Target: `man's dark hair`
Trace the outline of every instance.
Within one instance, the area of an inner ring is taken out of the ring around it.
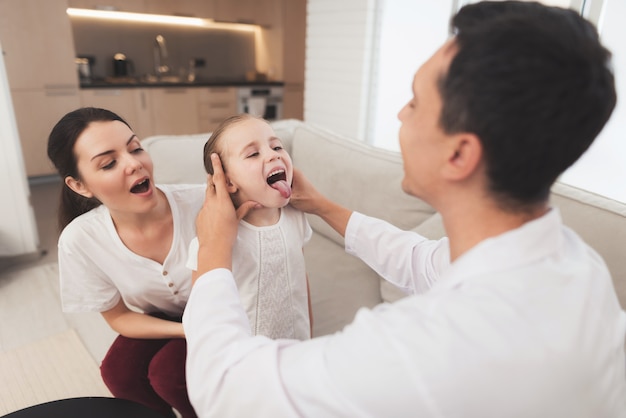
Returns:
[[[458,51],[451,62],[448,73],[442,75],[439,86],[443,101],[440,124],[447,133],[470,132],[476,134],[482,143],[490,191],[505,209],[520,210],[547,201],[552,185],[559,175],[577,160],[590,145],[608,120],[616,103],[614,79],[610,65],[611,53],[601,45],[596,28],[574,11],[527,2],[510,1],[506,2],[483,2],[464,6],[451,20]]]

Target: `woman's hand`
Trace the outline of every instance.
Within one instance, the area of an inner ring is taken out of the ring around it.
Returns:
[[[232,270],[232,247],[236,239],[239,221],[252,209],[259,207],[258,203],[251,201],[245,202],[236,210],[227,189],[225,177],[220,159],[217,154],[212,154],[211,157],[214,169],[214,174],[208,178],[205,200],[196,220],[196,231],[199,243],[197,277],[208,271],[218,268],[224,268]]]

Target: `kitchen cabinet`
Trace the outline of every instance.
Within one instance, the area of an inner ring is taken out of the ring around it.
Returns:
[[[134,88],[128,90],[129,94],[132,95],[132,101],[135,107],[135,115],[136,119],[131,126],[136,134],[142,139],[157,134],[154,124],[153,119],[150,89],[142,88]]]
[[[100,1],[94,0],[68,0],[70,7],[90,9],[98,9],[109,8],[113,10],[128,12],[171,15],[189,16],[207,18],[213,17],[213,4],[212,0],[104,0]]]
[[[154,130],[158,134],[188,134],[199,133],[197,104],[195,88],[167,87],[169,88],[154,88],[149,90],[149,101],[151,108]]]
[[[185,134],[198,132],[198,123],[196,103],[196,97],[192,89],[171,87],[173,88],[110,88],[85,89],[81,90],[81,105],[99,107],[111,110],[127,121],[133,130],[141,139],[158,134]]]
[[[80,106],[90,106],[108,109],[116,113],[127,121],[138,136],[143,139],[153,135],[170,134],[189,134],[211,132],[224,119],[237,113],[237,87],[192,87],[134,88],[85,88],[80,91]]]
[[[218,21],[253,23],[269,27],[278,24],[277,18],[280,14],[282,0],[158,0],[68,0],[70,7],[92,9],[109,9],[129,12],[189,16],[214,19]]]
[[[124,89],[119,88],[115,89],[82,89],[80,92],[80,101],[82,107],[95,107],[107,109],[117,114],[128,122],[137,135],[143,135],[143,132],[137,130],[139,123],[138,117],[140,104],[136,102],[137,93],[132,89]]]
[[[251,23],[269,27],[274,27],[280,23],[282,0],[239,0],[235,1],[229,0],[213,0],[214,14],[213,18],[218,21],[232,22]]]
[[[76,8],[92,9],[105,8],[111,8],[109,9],[128,12],[143,13],[145,10],[144,0],[101,0],[103,1],[95,0],[68,0],[69,7]]]
[[[74,61],[74,46],[69,19],[66,14],[67,0],[22,0],[18,1],[0,0],[0,36],[20,140],[28,176],[39,176],[56,173],[47,159],[47,138],[54,124],[66,113],[79,107],[78,78]]]
[[[304,116],[304,92],[305,70],[306,26],[306,0],[285,0],[283,7],[282,41],[283,43],[283,79],[285,83],[284,90],[283,113],[283,118],[293,118],[302,120]]]
[[[304,108],[304,91],[303,84],[285,84],[283,92],[283,110],[282,119],[296,119],[303,120]]]
[[[78,87],[73,38],[69,19],[66,13],[67,0],[22,0],[18,1],[0,0],[0,40],[3,49],[7,73],[11,90],[23,89],[66,88]]]
[[[67,113],[79,107],[79,99],[77,89],[64,90],[60,89],[51,90],[25,90],[12,92],[12,98],[27,176],[31,177],[55,174],[56,170],[47,157],[47,141],[51,130],[58,120]]]
[[[213,18],[214,13],[214,9],[212,0],[145,0],[144,9],[145,14],[146,13],[172,15],[187,16],[205,18]]]
[[[199,132],[212,132],[218,126],[220,122],[230,116],[237,114],[237,89],[234,87],[213,87],[209,88],[201,88],[197,89],[197,101]]]

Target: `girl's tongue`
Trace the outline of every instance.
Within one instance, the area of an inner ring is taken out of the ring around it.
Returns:
[[[271,187],[279,191],[283,197],[284,198],[290,198],[291,194],[291,186],[284,180],[280,180],[271,184]]]

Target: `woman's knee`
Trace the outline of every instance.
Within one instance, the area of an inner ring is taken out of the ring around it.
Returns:
[[[155,354],[150,363],[148,373],[148,378],[155,389],[159,392],[159,387],[165,388],[186,386],[185,381],[186,342],[185,339],[173,339],[166,344],[159,352]]]
[[[118,336],[110,348],[103,360],[100,367],[102,379],[113,393],[128,390],[136,387],[139,382],[148,382],[148,374],[150,362],[154,356],[164,344],[158,340],[142,340],[127,338],[122,336]]]

